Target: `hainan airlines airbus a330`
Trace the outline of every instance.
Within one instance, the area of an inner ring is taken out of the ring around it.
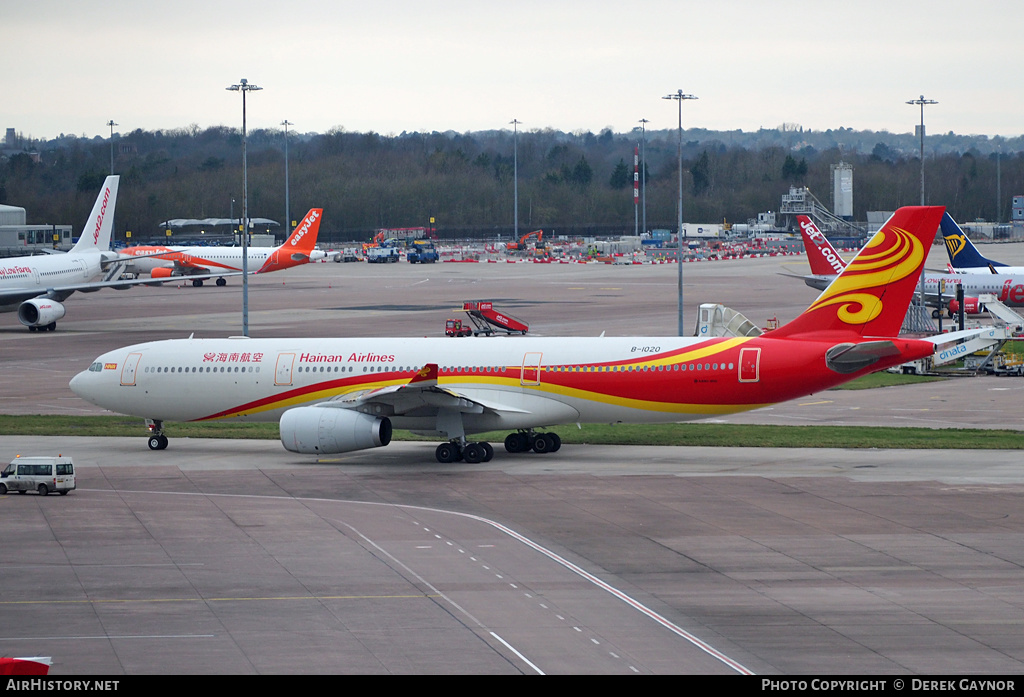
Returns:
[[[897,336],[944,208],[938,207],[901,208],[809,308],[788,324],[761,336],[737,338],[646,337],[530,337],[455,341],[447,338],[311,339],[188,339],[151,342],[114,350],[102,355],[69,383],[82,398],[115,412],[146,418],[151,428],[150,449],[166,448],[163,421],[279,420],[281,443],[292,452],[315,454],[342,453],[389,444],[393,426],[446,439],[435,451],[440,462],[489,460],[494,451],[488,443],[468,441],[467,435],[498,429],[513,430],[504,441],[508,452],[558,450],[558,436],[536,430],[553,425],[583,422],[665,423],[691,420],[748,410],[812,394],[877,370],[933,354],[934,343]]]
[[[121,251],[124,256],[137,257],[130,262],[135,271],[148,272],[153,279],[166,279],[173,276],[192,277],[202,273],[203,278],[193,278],[193,285],[202,287],[204,278],[219,274],[236,274],[242,271],[242,247],[136,246]],[[324,254],[315,248],[323,209],[311,209],[295,230],[283,244],[276,248],[247,247],[247,264],[251,273],[264,273],[286,269],[316,260]],[[216,282],[218,286],[226,285],[226,280],[219,276]]]

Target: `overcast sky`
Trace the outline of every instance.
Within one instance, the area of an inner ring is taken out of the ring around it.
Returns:
[[[267,0],[0,0],[3,124],[29,136],[49,139],[61,133],[108,136],[111,118],[118,132],[241,124],[241,96],[224,89],[244,78],[264,89],[247,97],[249,128],[277,128],[286,118],[298,132],[324,132],[334,127],[387,134],[409,131],[469,131],[507,128],[514,117],[525,130],[548,128],[566,131],[628,131],[646,117],[649,129],[676,128],[678,105],[660,98],[679,89],[700,99],[683,103],[684,127],[749,131],[790,123],[817,130],[841,127],[911,133],[920,117],[919,108],[904,103],[921,95],[940,103],[924,108],[928,132],[1014,136],[1024,133],[1023,45],[1024,3],[1019,0],[814,0],[618,0],[431,1]]]

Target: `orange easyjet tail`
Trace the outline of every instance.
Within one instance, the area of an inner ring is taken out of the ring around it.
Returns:
[[[942,206],[900,208],[806,311],[791,322],[770,333],[774,337],[831,334],[853,334],[863,337],[894,337],[898,335],[910,301],[919,281],[923,265],[945,210]]]
[[[323,210],[315,208],[309,211],[295,230],[283,244],[274,251],[257,273],[264,273],[286,269],[309,262],[315,247]]]

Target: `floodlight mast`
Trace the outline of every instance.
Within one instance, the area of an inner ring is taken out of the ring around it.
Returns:
[[[247,179],[246,126],[246,92],[262,90],[262,88],[249,83],[246,79],[241,79],[239,84],[235,84],[225,88],[229,91],[239,91],[242,95],[242,140],[243,162],[243,195],[242,228],[242,264],[243,286],[243,336],[249,337],[248,318],[248,265],[247,260],[249,224],[247,201]]]
[[[699,97],[685,93],[680,89],[677,93],[666,95],[663,99],[678,101],[679,112],[678,133],[678,169],[679,173],[677,214],[678,266],[678,336],[684,336],[683,282],[683,275],[682,270],[684,246],[683,227],[683,180],[682,157],[682,103],[686,100],[695,100]]]
[[[925,180],[924,157],[924,137],[925,133],[924,118],[924,106],[929,105],[938,104],[938,101],[926,99],[922,94],[918,99],[912,100],[908,100],[905,104],[912,105],[920,105],[921,118],[919,127],[920,143],[920,205],[925,206]],[[923,317],[925,302],[925,270],[922,268],[919,291],[921,312]],[[941,306],[939,314],[941,324]]]

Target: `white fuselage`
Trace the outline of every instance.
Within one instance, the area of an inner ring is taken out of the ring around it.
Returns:
[[[438,364],[438,387],[461,395],[483,407],[463,412],[466,432],[579,422],[673,422],[745,410],[819,389],[813,376],[802,385],[784,376],[806,359],[804,351],[778,351],[768,359],[768,345],[782,343],[767,339],[631,338],[538,338],[534,337],[357,339],[189,339],[138,344],[106,353],[71,381],[71,388],[86,400],[116,412],[165,421],[224,419],[276,421],[285,410],[299,406],[350,399],[373,390],[404,385],[425,365]],[[428,400],[423,406],[388,415],[398,428],[433,431],[438,419]],[[822,357],[830,343],[811,350]],[[759,343],[758,349],[744,349],[749,341]]]
[[[171,251],[165,256],[138,257],[130,261],[131,266],[138,272],[149,273],[158,268],[175,268],[175,260],[180,260],[196,270],[203,270],[213,273],[221,271],[226,273],[242,271],[243,266],[242,247],[180,247],[176,246],[167,248]],[[250,272],[260,269],[278,248],[274,247],[249,247],[247,251],[247,265]]]
[[[14,293],[5,304],[0,305],[0,312],[15,311],[24,300],[45,293],[47,289],[87,283],[95,279],[101,272],[102,255],[98,252],[71,252],[64,254],[42,256],[18,257],[0,260],[0,291],[10,291]],[[24,289],[24,296],[19,294]]]

